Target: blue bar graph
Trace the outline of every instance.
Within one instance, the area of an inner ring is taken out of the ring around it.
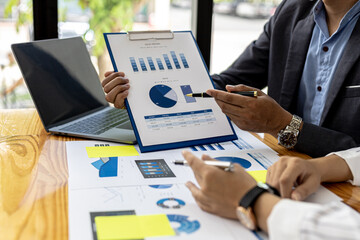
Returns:
[[[169,70],[173,69],[171,63],[167,54],[163,54],[163,55],[165,62],[166,65]]]
[[[138,68],[134,57],[130,57],[130,62],[134,72],[138,72],[140,70]]]
[[[189,68],[189,66],[184,54],[182,53],[179,54],[182,62],[184,66],[184,68]]]
[[[191,147],[192,151],[198,151],[196,147],[193,146]]]
[[[180,69],[181,68],[178,60],[176,55],[174,51],[170,51],[171,56],[174,62],[176,69]]]
[[[208,146],[210,150],[217,150],[210,144],[206,145]]]
[[[171,170],[167,164],[163,159],[156,159],[152,160],[135,160],[136,163],[140,171],[144,178],[158,178],[171,177],[175,177],[174,173]]]
[[[158,65],[159,69],[160,70],[164,70],[164,67],[160,58],[156,58],[156,61]]]
[[[139,58],[139,60],[142,71],[147,71],[147,69],[143,58]]]
[[[148,63],[149,65],[151,70],[154,71],[156,70],[154,63],[151,57],[147,57]]]
[[[217,147],[215,148],[218,148],[220,150],[226,150],[218,143],[213,144]]]

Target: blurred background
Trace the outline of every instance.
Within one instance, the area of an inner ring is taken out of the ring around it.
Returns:
[[[100,80],[102,80],[104,71],[113,69],[105,46],[102,33],[135,30],[156,30],[169,29],[174,31],[179,30],[192,30],[192,19],[194,8],[193,0],[58,0],[58,38],[65,38],[77,36],[81,36],[86,44],[94,65],[98,72]],[[227,68],[251,42],[258,37],[267,21],[274,13],[281,0],[213,0],[212,29],[211,33],[210,74],[218,73]],[[0,108],[25,108],[34,107],[31,98],[11,52],[11,44],[30,41],[34,40],[33,5],[33,0],[0,0]]]

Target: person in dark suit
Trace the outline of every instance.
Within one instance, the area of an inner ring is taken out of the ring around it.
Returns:
[[[279,143],[285,147],[292,148],[315,157],[322,156],[330,152],[342,150],[358,146],[360,142],[360,58],[360,4],[358,0],[284,0],[278,7],[275,13],[265,25],[264,30],[258,39],[250,44],[247,48],[229,68],[220,74],[211,76],[218,90],[208,90],[207,93],[213,96],[226,115],[241,129],[251,131],[268,133],[279,139]],[[124,73],[116,73],[108,72],[103,82],[104,90],[107,94],[107,100],[119,107],[124,107],[124,100],[128,94],[129,82]],[[247,90],[257,90],[260,94],[256,99],[229,93],[233,91],[245,91]],[[268,85],[268,95],[259,91]]]

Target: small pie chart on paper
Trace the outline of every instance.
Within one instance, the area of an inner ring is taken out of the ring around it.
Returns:
[[[177,95],[173,89],[168,86],[161,84],[153,86],[150,90],[149,94],[151,101],[156,105],[163,108],[170,108],[174,106],[177,103],[178,99]]]

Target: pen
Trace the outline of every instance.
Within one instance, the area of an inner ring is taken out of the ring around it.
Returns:
[[[240,95],[245,96],[253,97],[257,97],[257,91],[242,91],[238,92],[229,92],[231,93]],[[186,94],[186,96],[191,97],[209,98],[213,97],[209,95],[205,92],[201,93],[194,93]]]
[[[215,166],[222,169],[226,171],[228,171],[232,172],[234,170],[234,166],[232,162],[224,161],[204,161],[204,162],[206,165]],[[176,165],[188,165],[187,161],[185,160],[175,160],[172,162]]]

